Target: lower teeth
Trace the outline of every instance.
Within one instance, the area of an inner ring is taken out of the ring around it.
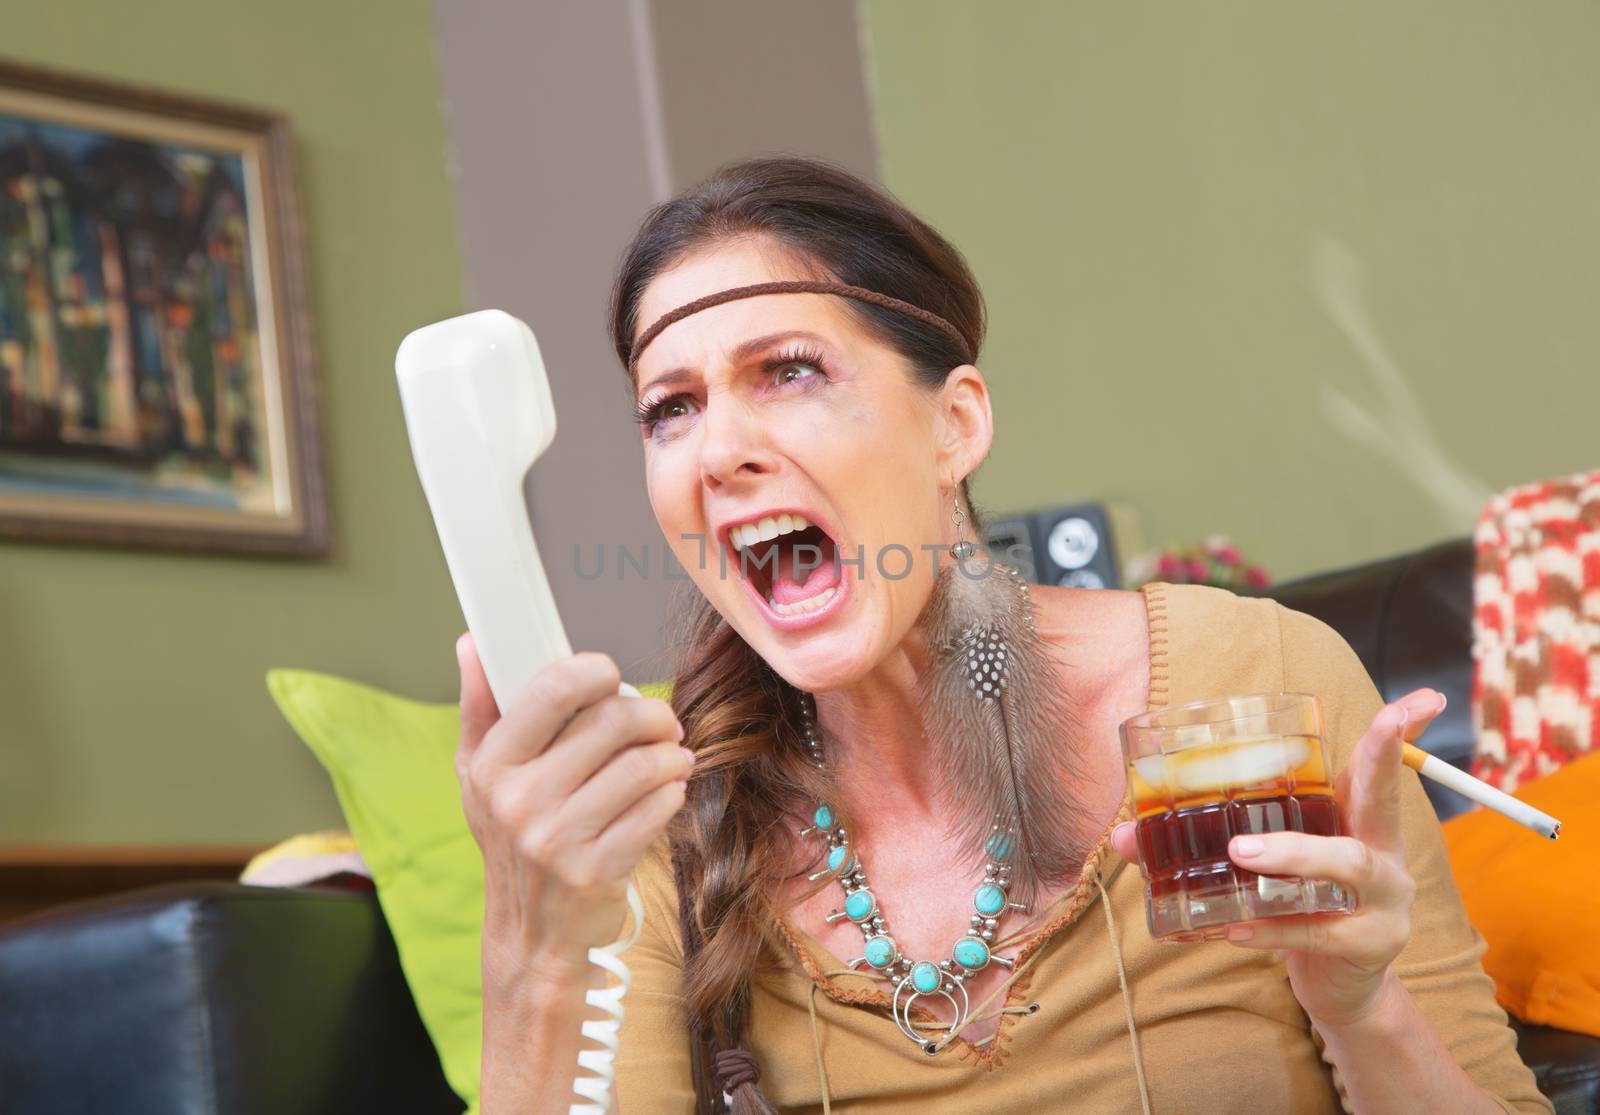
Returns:
[[[815,610],[828,602],[836,591],[836,587],[831,587],[816,596],[793,604],[780,604],[770,597],[768,599],[769,606],[777,613],[781,615],[795,615]]]

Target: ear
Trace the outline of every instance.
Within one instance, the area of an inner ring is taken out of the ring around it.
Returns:
[[[939,391],[936,427],[939,474],[957,484],[972,472],[988,455],[993,442],[993,419],[989,394],[982,374],[975,366],[968,364],[952,369]]]

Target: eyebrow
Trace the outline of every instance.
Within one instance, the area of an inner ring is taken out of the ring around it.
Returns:
[[[826,340],[818,334],[803,330],[786,330],[746,340],[733,349],[729,355],[733,362],[742,363],[758,353],[789,340],[806,339],[826,344]],[[639,387],[636,397],[641,397],[650,389],[659,385],[674,384],[693,378],[695,369],[684,366],[665,371]]]

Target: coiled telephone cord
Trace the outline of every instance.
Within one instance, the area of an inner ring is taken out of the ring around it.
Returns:
[[[609,1017],[584,1021],[581,1028],[582,1036],[602,1047],[581,1050],[578,1056],[579,1071],[592,1074],[575,1079],[572,1090],[589,1102],[571,1104],[568,1115],[607,1115],[611,1106],[610,1093],[615,1074],[614,1059],[620,1048],[619,1032],[624,1013],[622,1001],[631,984],[631,972],[618,957],[637,941],[642,931],[643,913],[640,897],[630,882],[625,894],[632,921],[631,932],[620,941],[603,947],[591,947],[587,959],[616,979],[616,983],[589,990],[584,997],[587,1004],[604,1012]]]

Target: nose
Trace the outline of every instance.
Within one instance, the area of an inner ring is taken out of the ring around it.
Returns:
[[[701,420],[700,469],[703,483],[712,490],[754,478],[773,471],[773,456],[766,440],[766,431],[758,416],[740,401],[724,398],[709,401]]]

